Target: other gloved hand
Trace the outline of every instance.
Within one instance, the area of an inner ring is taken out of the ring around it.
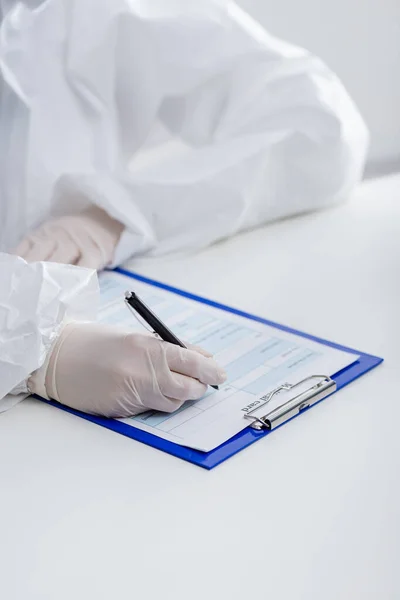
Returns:
[[[44,261],[72,264],[99,270],[112,262],[114,251],[124,227],[120,222],[113,219],[104,211],[96,206],[91,206],[90,208],[76,215],[57,218],[46,222],[36,230],[23,239],[14,252],[29,262]]]
[[[88,413],[111,417],[128,417],[150,409],[171,412],[176,411],[187,399],[198,399],[205,394],[208,384],[222,384],[226,377],[225,373],[210,356],[203,355],[200,349],[185,349],[162,341],[155,337],[133,333],[126,333],[125,329],[94,323],[71,323],[63,329],[52,351],[45,376],[45,384],[47,395],[63,404]],[[34,375],[29,382],[30,390],[35,392]]]

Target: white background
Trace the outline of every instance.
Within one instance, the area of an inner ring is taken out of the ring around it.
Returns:
[[[221,600],[400,600],[400,406],[399,397],[400,329],[399,306],[400,175],[364,182],[350,203],[294,219],[290,219],[234,237],[193,256],[135,260],[133,267],[143,274],[303,330],[386,358],[381,366],[209,472],[34,400],[27,400],[0,417],[0,599],[6,600]]]
[[[306,48],[319,56],[339,75],[359,107],[371,131],[372,140],[368,168],[370,174],[400,169],[400,0],[237,0],[238,4],[259,20],[270,33]]]

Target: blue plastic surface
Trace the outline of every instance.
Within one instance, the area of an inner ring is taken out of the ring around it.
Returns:
[[[257,431],[249,427],[245,429],[220,446],[207,453],[202,452],[178,445],[116,420],[93,416],[69,408],[56,402],[43,401],[102,426],[180,458],[206,469],[211,469],[259,439],[271,434],[273,431]],[[328,346],[360,356],[358,360],[348,367],[332,376],[336,383],[338,390],[378,365],[383,359],[348,348],[270,321],[218,303],[130,272],[119,268],[114,271],[140,281],[196,301],[276,328],[320,343]]]

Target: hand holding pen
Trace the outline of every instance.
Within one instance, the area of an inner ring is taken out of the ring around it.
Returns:
[[[148,324],[152,331],[164,341],[180,347],[186,349],[188,348],[177,337],[154,313],[134,292],[126,292],[125,297],[125,301],[128,307],[132,311],[134,311]],[[211,385],[214,389],[219,390],[218,385]]]

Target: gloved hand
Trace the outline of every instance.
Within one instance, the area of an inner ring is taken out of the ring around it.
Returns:
[[[179,408],[187,399],[198,399],[206,392],[207,384],[222,384],[226,377],[225,373],[210,356],[199,349],[184,349],[160,340],[154,336],[126,333],[125,329],[94,323],[72,323],[64,327],[52,351],[45,376],[45,386],[48,397],[68,406],[88,413],[110,417],[128,417],[150,409],[172,412]],[[29,382],[30,391],[35,392],[35,375]]]
[[[90,208],[76,215],[57,218],[46,222],[35,231],[24,238],[14,252],[29,262],[44,261],[72,264],[99,270],[111,263],[114,251],[124,227],[120,222],[113,219],[104,211],[96,206],[91,206]]]

